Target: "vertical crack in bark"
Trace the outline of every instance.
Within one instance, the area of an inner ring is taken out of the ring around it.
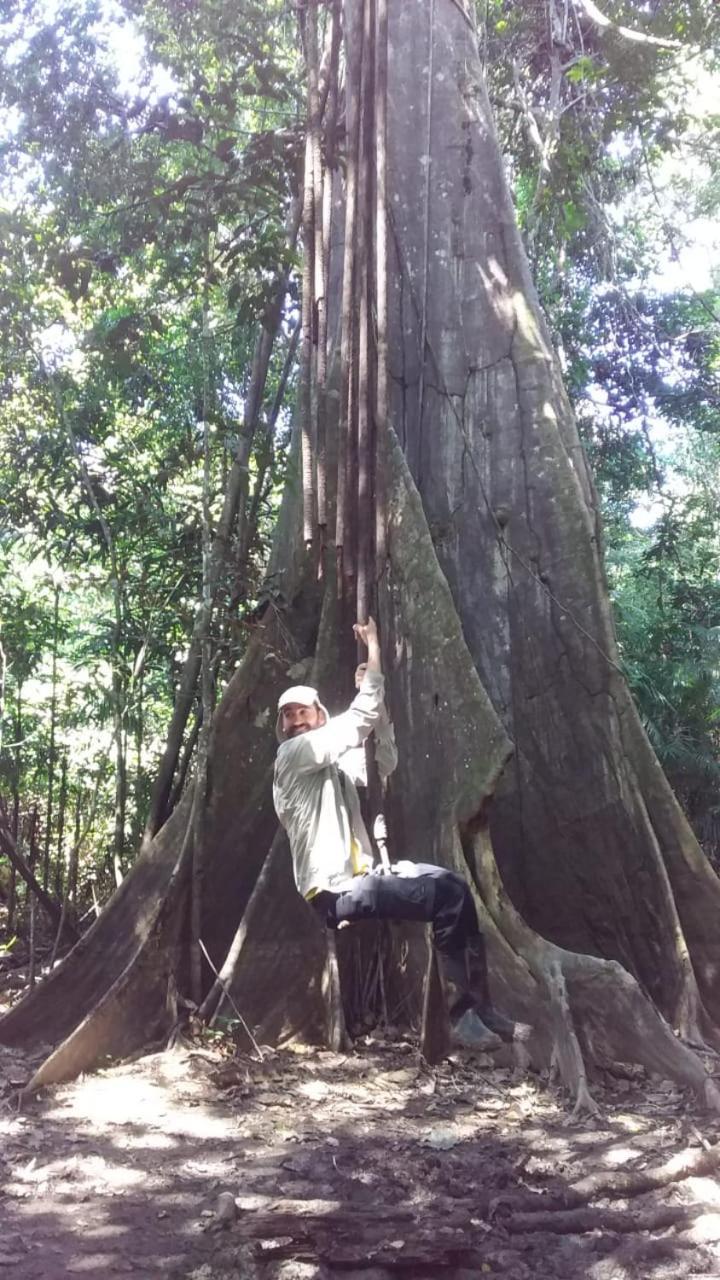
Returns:
[[[425,354],[426,350],[428,293],[430,230],[432,147],[434,52],[435,0],[430,0],[428,15],[428,45],[426,112],[425,182],[424,199],[423,266],[423,296],[420,310],[421,324],[419,347],[419,357],[420,369],[417,410],[417,465],[416,472],[419,486],[422,482],[423,455],[422,450],[423,428]]]

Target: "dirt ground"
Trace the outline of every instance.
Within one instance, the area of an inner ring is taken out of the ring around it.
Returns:
[[[568,1102],[544,1081],[465,1056],[428,1070],[413,1043],[394,1037],[366,1037],[348,1056],[313,1050],[264,1052],[263,1061],[234,1056],[227,1044],[206,1041],[112,1067],[27,1100],[18,1107],[18,1093],[32,1066],[18,1054],[0,1048],[0,1270],[17,1280],[46,1280],[126,1274],[193,1280],[316,1280],[331,1277],[360,1280],[433,1277],[454,1280],[491,1276],[609,1280],[720,1277],[720,1191],[714,1147],[720,1122],[703,1115],[696,1102],[669,1085],[642,1077],[613,1079],[597,1089],[600,1117],[571,1122]],[[663,1168],[673,1181],[639,1195],[641,1173]],[[684,1160],[702,1167],[688,1177]]]

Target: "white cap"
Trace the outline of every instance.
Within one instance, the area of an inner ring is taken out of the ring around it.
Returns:
[[[276,723],[276,735],[278,742],[282,743],[285,739],[282,730],[282,709],[290,705],[311,706],[316,705],[323,714],[326,724],[330,716],[327,709],[320,700],[318,691],[310,686],[299,685],[288,688],[280,697],[278,703],[278,713]]]
[[[279,699],[278,704],[278,711],[289,705],[311,706],[320,703],[318,690],[310,686],[298,685],[291,687],[284,692]]]

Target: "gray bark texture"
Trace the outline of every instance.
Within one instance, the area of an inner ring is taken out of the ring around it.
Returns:
[[[515,749],[491,810],[491,834],[501,870],[514,902],[531,926],[563,947],[617,959],[640,981],[663,1012],[690,1034],[710,1033],[696,989],[715,1020],[720,1014],[720,935],[715,927],[720,901],[720,882],[701,853],[651,751],[620,670],[603,568],[598,514],[591,478],[533,287],[511,204],[470,24],[453,0],[437,0],[430,32],[431,4],[390,4],[389,78],[390,359],[393,423],[420,495],[428,526],[478,675]]]

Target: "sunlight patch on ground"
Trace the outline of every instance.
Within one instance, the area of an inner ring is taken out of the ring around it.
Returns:
[[[720,1211],[720,1186],[715,1178],[708,1177],[690,1177],[687,1181],[686,1185],[696,1202],[715,1207]],[[716,1216],[720,1219],[720,1212]]]
[[[0,1137],[11,1137],[16,1136],[20,1133],[27,1123],[26,1117],[22,1116],[15,1116],[11,1118],[5,1117],[0,1119]]]
[[[314,1100],[323,1100],[328,1097],[331,1091],[330,1087],[324,1082],[320,1080],[310,1080],[300,1084],[297,1091],[301,1095]]]
[[[699,1216],[688,1230],[688,1236],[697,1243],[716,1243],[720,1241],[720,1213],[711,1213]],[[713,1280],[713,1276],[706,1279]],[[718,1256],[718,1250],[715,1255]]]
[[[150,1140],[146,1145],[155,1145],[154,1136],[160,1128],[168,1142],[171,1137],[206,1140],[225,1139],[229,1136],[227,1118],[213,1113],[202,1101],[202,1086],[185,1075],[181,1092],[171,1093],[166,1086],[166,1080],[179,1078],[182,1071],[180,1064],[174,1064],[170,1053],[165,1060],[152,1059],[150,1068],[161,1077],[156,1080],[148,1078],[147,1072],[137,1074],[117,1072],[85,1078],[81,1091],[71,1087],[58,1091],[56,1102],[48,1111],[48,1118],[67,1122],[68,1118],[74,1118],[80,1131],[102,1132],[115,1131],[126,1126],[143,1129]]]
[[[34,1159],[24,1167],[16,1167],[14,1171],[14,1180],[20,1184],[33,1185],[54,1183],[61,1179],[72,1181],[74,1187],[81,1188],[84,1184],[91,1187],[99,1185],[112,1189],[125,1189],[145,1183],[146,1175],[143,1170],[125,1167],[119,1167],[96,1155],[78,1155],[69,1159],[53,1160],[43,1164]]]
[[[625,1114],[619,1114],[614,1117],[614,1123],[619,1127],[630,1133],[640,1133],[647,1129],[647,1123],[636,1116]]]
[[[117,1259],[115,1255],[107,1254],[95,1254],[75,1259],[73,1263],[73,1273],[88,1274],[95,1280],[106,1269],[117,1270]]]
[[[615,1166],[624,1164],[637,1158],[638,1154],[637,1149],[627,1146],[611,1148],[603,1157],[604,1163]]]

